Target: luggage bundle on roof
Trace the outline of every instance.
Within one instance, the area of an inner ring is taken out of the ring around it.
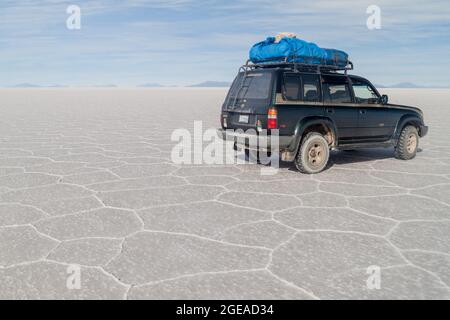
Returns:
[[[261,64],[264,63],[277,63],[282,62],[299,63],[315,65],[324,65],[339,68],[344,68],[351,63],[348,59],[348,54],[342,51],[334,49],[329,49],[321,48],[315,44],[297,38],[295,34],[289,33],[281,33],[274,37],[269,37],[264,41],[258,43],[253,46],[250,51],[250,62]]]

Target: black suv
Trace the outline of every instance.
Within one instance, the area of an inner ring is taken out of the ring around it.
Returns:
[[[318,173],[326,167],[331,149],[350,150],[365,147],[385,147],[394,146],[396,158],[406,160],[414,158],[418,148],[419,138],[427,135],[428,127],[424,125],[423,112],[418,108],[399,105],[388,104],[388,97],[380,94],[369,81],[361,77],[346,74],[354,67],[337,69],[329,66],[318,66],[289,63],[265,64],[252,64],[247,63],[240,70],[230,89],[222,107],[220,136],[225,140],[235,139],[235,148],[244,148],[246,152],[262,150],[257,143],[252,143],[253,139],[248,139],[248,133],[241,133],[249,129],[257,135],[263,131],[271,132],[277,130],[279,137],[279,150],[282,161],[293,161],[300,172],[307,173]]]

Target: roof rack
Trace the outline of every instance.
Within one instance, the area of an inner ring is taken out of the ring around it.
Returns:
[[[279,58],[272,58],[269,60],[261,60],[254,62],[247,60],[246,64],[239,69],[246,72],[254,69],[271,68],[281,68],[290,69],[294,71],[312,71],[318,73],[325,72],[329,72],[344,71],[346,75],[348,70],[353,70],[353,63],[350,61],[348,61],[346,66],[343,67],[336,64],[317,63],[295,62],[299,57],[281,57]],[[307,61],[309,59],[313,59],[318,60],[316,58],[306,57],[300,57],[301,58]]]

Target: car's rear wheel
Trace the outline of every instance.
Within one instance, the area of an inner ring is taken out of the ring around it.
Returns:
[[[259,161],[259,156],[257,151],[255,150],[245,149],[245,157],[246,161],[248,161],[252,163],[258,163]]]
[[[298,170],[303,173],[311,174],[318,173],[324,170],[327,165],[329,158],[330,151],[328,143],[324,136],[319,133],[315,132],[311,132],[306,135],[303,140],[299,151],[295,159],[295,164]]]
[[[263,156],[261,151],[246,149],[245,150],[245,157],[247,161],[254,163],[260,163]],[[266,152],[268,153],[264,154],[264,158],[263,159],[272,157],[271,156],[271,152]]]
[[[413,159],[416,155],[419,144],[419,137],[417,128],[413,126],[407,126],[403,128],[403,129],[400,135],[397,145],[395,149],[395,158],[403,160],[408,160]]]

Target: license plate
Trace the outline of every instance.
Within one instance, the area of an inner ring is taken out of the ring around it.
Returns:
[[[239,122],[242,123],[248,123],[249,121],[249,116],[247,115],[240,115],[239,118]]]

